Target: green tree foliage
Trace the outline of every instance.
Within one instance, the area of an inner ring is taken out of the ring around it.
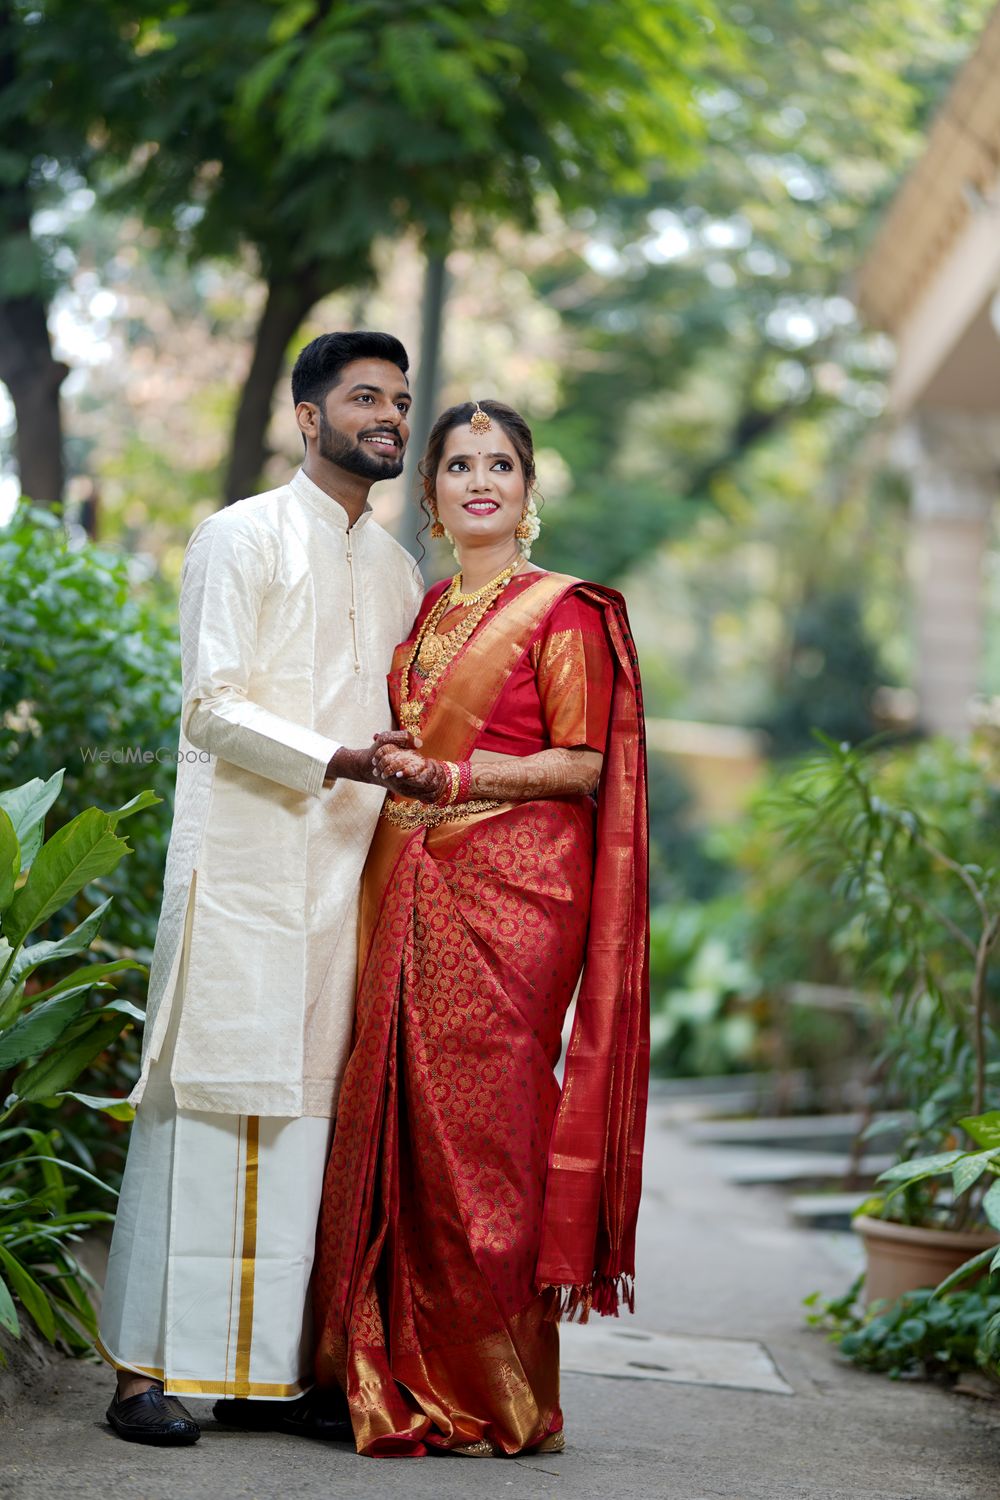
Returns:
[[[863,623],[857,594],[845,591],[821,591],[803,603],[792,625],[790,646],[776,674],[772,703],[765,709],[760,726],[769,733],[772,753],[781,757],[806,753],[814,744],[813,733],[817,729],[834,739],[858,742],[869,739],[878,727],[873,708],[874,693],[886,680],[877,649]]]
[[[715,24],[708,7],[683,0],[628,0],[613,6],[582,5],[578,0],[412,0],[404,8],[389,0],[337,5],[319,0],[175,0],[143,6],[135,34],[135,64],[108,103],[110,134],[122,154],[139,146],[124,175],[121,193],[155,224],[187,241],[194,256],[227,254],[252,246],[269,291],[236,424],[226,495],[244,494],[259,472],[272,392],[290,336],[319,296],[368,277],[377,237],[416,228],[434,248],[445,242],[457,217],[485,225],[505,219],[531,224],[540,194],[554,194],[567,209],[593,201],[612,189],[638,191],[651,158],[685,156],[699,126],[692,100]]]
[[[664,540],[687,528],[706,502],[728,513],[762,498],[747,461],[797,423],[821,423],[838,471],[881,408],[886,353],[879,340],[864,335],[849,297],[851,280],[877,215],[902,172],[919,150],[930,111],[983,22],[988,4],[890,0],[875,7],[842,6],[807,0],[725,0],[722,20],[743,30],[744,48],[717,58],[711,83],[697,95],[707,143],[693,167],[666,158],[647,193],[612,197],[577,221],[580,234],[535,278],[540,291],[560,309],[576,348],[560,409],[541,434],[573,470],[572,504],[550,507],[550,544],[571,570],[602,578],[625,572]],[[817,504],[812,468],[801,464],[785,476],[803,506]]]
[[[175,622],[147,598],[137,598],[130,583],[128,559],[72,538],[50,513],[21,507],[0,534],[0,616],[5,624],[0,642],[0,700],[6,708],[0,723],[0,789],[31,776],[46,782],[57,765],[66,767],[63,794],[50,819],[50,831],[94,802],[121,802],[151,785],[165,804],[127,865],[100,876],[99,892],[117,897],[101,937],[106,947],[149,955],[155,933],[173,793],[180,698],[180,665]]]

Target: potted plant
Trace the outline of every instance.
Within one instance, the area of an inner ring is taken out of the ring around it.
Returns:
[[[915,1287],[959,1284],[954,1272],[964,1271],[963,1280],[991,1263],[1000,1263],[1000,1111],[993,1111],[961,1120],[956,1126],[975,1142],[973,1149],[956,1149],[898,1162],[877,1179],[889,1189],[877,1203],[884,1211],[901,1196],[917,1194],[924,1205],[921,1221],[916,1223],[862,1213],[855,1220],[855,1228],[865,1236],[868,1266],[866,1282],[867,1301],[894,1300]],[[944,1195],[934,1190],[946,1181],[951,1191]]]
[[[907,1126],[899,1162],[880,1178],[887,1191],[867,1202],[853,1222],[867,1249],[866,1297],[870,1301],[939,1282],[973,1255],[999,1242],[1000,1205],[992,1187],[994,1146],[1000,1157],[1000,1070],[995,1004],[998,976],[994,968],[1000,932],[1000,787],[989,749],[936,742],[887,754],[837,744],[824,738],[826,753],[794,774],[781,802],[784,835],[830,883],[831,895],[845,913],[835,941],[860,983],[886,1011],[885,1043],[873,1071],[886,1102],[903,1106],[907,1113],[870,1130]]]

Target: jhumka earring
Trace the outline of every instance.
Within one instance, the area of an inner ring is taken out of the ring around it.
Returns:
[[[430,536],[436,540],[444,539],[446,533],[443,524],[435,513],[433,522],[430,531]]]
[[[529,523],[527,519],[527,511],[522,516],[515,529],[515,538],[519,541],[528,541],[532,539],[532,531]]]
[[[488,413],[482,410],[478,402],[476,402],[474,411],[470,420],[470,426],[472,431],[477,434],[483,434],[492,430],[492,423]]]

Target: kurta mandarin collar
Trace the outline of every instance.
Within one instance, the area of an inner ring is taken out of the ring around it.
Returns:
[[[363,511],[356,521],[349,526],[347,512],[343,505],[320,487],[305,474],[301,467],[289,482],[289,486],[299,498],[319,512],[335,526],[342,531],[356,532],[368,522],[373,514],[371,505],[367,501]]]

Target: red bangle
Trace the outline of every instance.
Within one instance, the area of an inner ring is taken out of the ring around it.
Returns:
[[[458,793],[455,800],[458,803],[464,803],[470,800],[472,777],[472,769],[470,760],[466,760],[458,762],[459,780]]]

